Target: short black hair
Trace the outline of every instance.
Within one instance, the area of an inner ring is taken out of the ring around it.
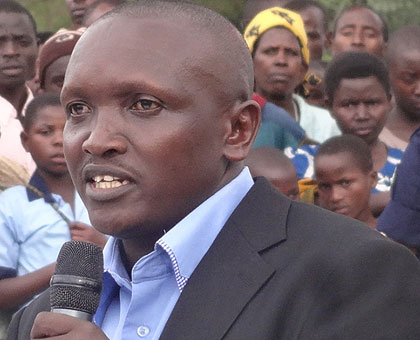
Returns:
[[[387,68],[382,60],[375,56],[365,52],[343,52],[333,59],[328,66],[325,75],[325,92],[329,101],[332,102],[336,91],[342,79],[349,79],[366,78],[372,76],[376,77],[381,85],[382,85],[389,99],[391,98],[390,82]]]
[[[53,106],[61,106],[60,95],[55,93],[46,93],[37,96],[29,103],[26,109],[22,124],[25,131],[27,132],[31,127],[36,120],[38,115],[39,111],[46,107]]]
[[[349,153],[353,159],[352,160],[353,162],[362,172],[367,174],[373,170],[373,163],[372,159],[371,152],[368,145],[360,137],[353,135],[348,134],[344,134],[344,135],[332,137],[320,145],[314,157],[314,162],[319,157],[325,155],[334,155],[340,153]]]
[[[318,2],[314,0],[291,0],[291,1],[287,3],[284,7],[284,8],[297,12],[313,7],[315,7],[319,9],[322,13],[324,17],[323,22],[324,20],[324,27],[326,31],[328,28],[328,16],[326,10],[324,6]]]
[[[340,11],[336,17],[335,17],[332,30],[333,36],[335,36],[337,23],[339,20],[345,13],[354,9],[362,8],[370,10],[373,13],[379,17],[382,23],[382,33],[383,39],[386,43],[387,42],[389,38],[389,30],[388,25],[383,15],[368,5],[357,3],[358,4],[353,4],[344,8],[341,12]]]
[[[26,15],[29,19],[33,28],[34,32],[35,37],[37,33],[37,28],[36,23],[31,13],[23,6],[15,1],[11,0],[0,0],[0,13],[18,13]]]

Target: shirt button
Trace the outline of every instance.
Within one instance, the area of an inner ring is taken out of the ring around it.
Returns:
[[[140,326],[139,328],[138,326],[137,333],[139,337],[145,337],[150,333],[150,329],[146,326]]]

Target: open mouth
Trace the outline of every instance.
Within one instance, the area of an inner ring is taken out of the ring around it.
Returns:
[[[130,181],[126,179],[121,179],[121,178],[110,175],[96,175],[98,176],[94,176],[91,180],[91,185],[96,189],[108,189],[117,188],[122,186],[127,185],[131,182]]]

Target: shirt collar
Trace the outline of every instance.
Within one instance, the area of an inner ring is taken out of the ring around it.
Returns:
[[[244,168],[242,172],[233,180],[201,204],[179,222],[167,233],[158,240],[157,244],[165,250],[171,261],[179,289],[182,291],[193,272],[206,253],[229,218],[235,209],[254,183],[248,168]]]
[[[212,244],[232,213],[247,193],[254,183],[248,168],[246,166],[238,176],[201,204],[186,216],[156,242],[155,249],[159,248],[164,250],[169,257],[175,276],[178,287],[181,293],[193,272]],[[122,265],[122,263],[119,253],[117,239],[110,237],[104,250],[104,266],[106,271],[111,272],[118,271],[116,267]]]
[[[31,178],[28,185],[33,187],[40,192],[43,196],[42,196],[47,203],[55,203],[55,201],[45,182],[42,177],[38,174],[38,171],[35,171]],[[41,198],[39,194],[38,194],[33,190],[31,190],[29,186],[26,189],[28,200],[30,202],[35,200]]]

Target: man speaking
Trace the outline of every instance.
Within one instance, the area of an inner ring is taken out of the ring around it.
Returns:
[[[253,90],[252,59],[240,33],[225,19],[212,11],[194,4],[154,0],[132,2],[109,13],[90,26],[79,41],[70,60],[62,93],[62,102],[68,116],[64,134],[66,158],[73,181],[89,211],[91,222],[98,230],[111,236],[104,251],[105,270],[101,300],[92,323],[66,315],[44,312],[49,310],[47,293],[16,315],[9,330],[10,339],[49,339],[155,339],[182,340],[349,339],[420,339],[420,267],[417,260],[408,250],[353,220],[310,206],[294,202],[280,194],[263,178],[253,180],[243,162],[255,137],[260,121],[260,108],[251,98]]]

